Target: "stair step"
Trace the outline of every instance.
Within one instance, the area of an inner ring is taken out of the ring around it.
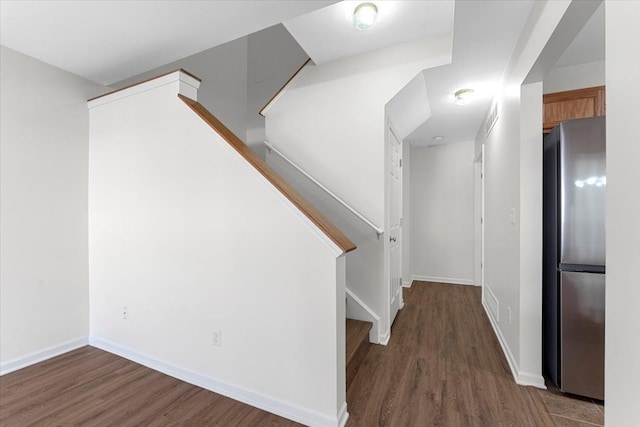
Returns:
[[[366,355],[368,348],[370,347],[368,336],[373,323],[351,319],[346,319],[346,386],[349,387]]]

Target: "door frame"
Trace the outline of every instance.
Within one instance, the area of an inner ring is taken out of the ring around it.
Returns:
[[[474,203],[479,203],[479,206],[474,206],[474,228],[479,226],[479,230],[474,229],[474,239],[479,239],[479,241],[474,241],[474,263],[480,262],[479,270],[479,274],[475,273],[477,265],[474,265],[474,285],[482,287],[483,299],[484,297],[484,244],[485,240],[484,231],[485,190],[484,181],[485,170],[484,165],[484,144],[482,144],[480,151],[474,160],[474,192],[479,192],[479,194],[474,194]]]

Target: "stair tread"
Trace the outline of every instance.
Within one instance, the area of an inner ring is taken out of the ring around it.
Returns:
[[[362,344],[368,342],[368,334],[372,326],[371,322],[362,321],[351,319],[346,319],[346,363],[348,364],[354,357]]]

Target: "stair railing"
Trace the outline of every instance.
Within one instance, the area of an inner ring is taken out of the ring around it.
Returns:
[[[299,166],[293,161],[269,142],[267,141],[263,141],[269,152],[274,152],[308,179],[320,188],[364,223],[376,232],[378,240],[385,230],[375,224],[337,195]]]

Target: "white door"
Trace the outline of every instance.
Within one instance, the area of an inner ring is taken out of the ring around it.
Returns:
[[[398,311],[403,305],[401,269],[402,245],[401,241],[402,229],[402,144],[393,131],[390,122],[388,126],[387,151],[387,211],[388,222],[387,230],[389,260],[388,268],[390,307],[390,325],[393,323]]]

